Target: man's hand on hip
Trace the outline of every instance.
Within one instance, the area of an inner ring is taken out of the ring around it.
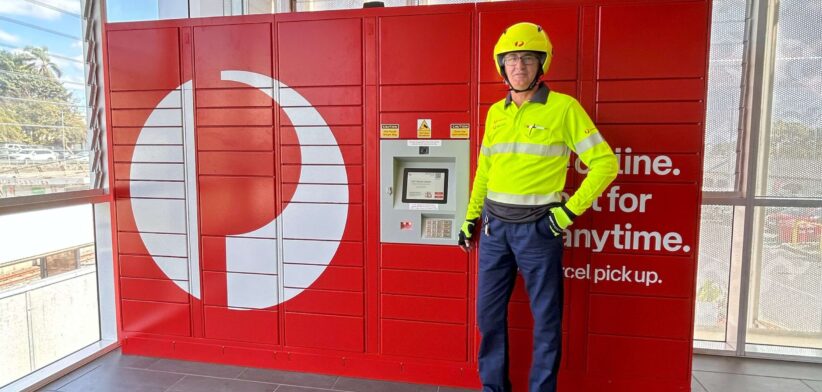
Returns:
[[[548,220],[548,225],[554,236],[559,237],[565,229],[573,223],[573,219],[577,216],[563,205],[550,208],[547,218]]]

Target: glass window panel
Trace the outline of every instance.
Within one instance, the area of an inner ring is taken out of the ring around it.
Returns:
[[[247,8],[244,10],[245,14],[266,14],[278,12],[283,12],[285,9],[277,9],[282,7],[282,1],[262,0],[247,0],[246,4]],[[287,2],[285,5],[287,6]]]
[[[729,206],[702,205],[700,236],[700,245],[698,263],[695,326],[695,339],[699,340],[724,342],[726,338],[726,332],[731,255],[731,249],[733,229],[734,208]]]
[[[160,13],[158,0],[106,0],[106,12],[107,22],[120,22],[143,21],[156,20],[160,19]],[[188,2],[183,0],[186,4]]]
[[[90,204],[0,216],[0,312],[0,353],[0,387],[47,365],[99,340],[100,334],[93,215]]]
[[[757,229],[758,235],[754,243],[758,245],[752,261],[750,313],[746,343],[818,349],[822,349],[822,208],[760,207],[756,212],[758,219]]]
[[[364,0],[296,0],[295,11],[317,11],[328,10],[351,9],[363,8]],[[386,7],[416,5],[418,0],[382,0],[382,1]]]
[[[84,50],[82,36],[81,0],[47,1],[4,0],[0,10],[0,71],[0,198],[4,198],[89,189],[90,185],[87,131]]]
[[[766,184],[759,192],[767,196],[817,198],[822,198],[822,145],[822,42],[819,38],[819,22],[822,18],[822,1],[784,0],[779,2],[773,83],[770,131],[766,141],[767,149],[767,171]]]
[[[739,125],[742,72],[742,61],[744,45],[746,6],[745,0],[719,0],[714,2],[709,60],[705,147],[703,191],[734,191],[738,172],[737,164],[739,156]]]

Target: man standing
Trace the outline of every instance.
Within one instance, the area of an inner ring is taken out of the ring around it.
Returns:
[[[530,23],[518,23],[504,30],[494,49],[494,60],[510,91],[506,98],[494,104],[488,112],[478,165],[464,223],[461,229],[459,243],[464,249],[472,247],[473,228],[482,215],[483,223],[480,242],[477,312],[478,323],[482,336],[478,361],[484,391],[511,392],[509,376],[507,310],[518,269],[523,274],[534,320],[533,355],[529,383],[530,392],[555,391],[561,351],[562,283],[562,232],[591,205],[617,176],[618,162],[611,149],[579,103],[572,97],[552,91],[540,79],[552,61],[552,46],[547,35],[540,26]],[[587,176],[572,197],[564,203],[561,193],[564,187],[571,150],[590,168]]]

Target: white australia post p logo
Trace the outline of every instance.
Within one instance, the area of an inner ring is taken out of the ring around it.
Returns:
[[[231,271],[240,266],[245,274],[226,273],[227,306],[242,309],[258,309],[276,306],[298,295],[320,277],[336,253],[344,232],[348,215],[348,180],[341,151],[334,136],[323,117],[304,97],[286,85],[265,75],[246,71],[230,70],[221,72],[222,80],[236,82],[255,87],[273,99],[284,111],[294,126],[300,147],[301,161],[300,177],[292,199],[309,203],[289,203],[274,220],[254,230],[244,233],[233,233],[226,237],[226,270]],[[146,199],[132,198],[131,203],[134,220],[141,239],[155,263],[165,275],[193,297],[200,299],[200,267],[197,192],[196,153],[194,143],[194,113],[192,80],[181,84],[183,113],[183,144],[185,160],[185,214],[180,215],[187,230],[187,242],[188,282],[176,280],[172,277],[180,273],[179,259],[165,258],[168,238],[149,233],[153,205]],[[145,129],[165,125],[159,109],[170,106],[180,96],[170,92],[154,109],[146,121],[135,144],[131,162],[145,162],[152,149]],[[144,165],[131,164],[130,178],[145,178],[151,168]],[[282,253],[278,256],[277,246],[259,246],[259,237],[280,239]],[[284,263],[302,263],[311,265],[291,272],[284,267]],[[271,86],[280,90],[279,99],[268,89],[258,86]],[[285,271],[285,281],[279,283],[277,271]],[[316,188],[312,183],[332,184]],[[281,227],[281,236],[276,232]]]

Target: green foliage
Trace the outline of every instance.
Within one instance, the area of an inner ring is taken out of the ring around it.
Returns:
[[[18,125],[0,125],[0,142],[12,141],[43,145],[62,145],[63,141],[68,145],[85,142],[86,136],[84,114],[80,108],[73,106],[72,95],[57,78],[61,75],[60,69],[51,59],[46,48],[26,47],[23,51],[15,52],[0,50],[0,103],[0,124],[20,124]]]
[[[698,289],[697,294],[697,301],[710,303],[715,302],[722,296],[722,291],[718,284],[712,280],[708,280]]]
[[[776,157],[793,158],[818,159],[819,152],[822,147],[822,133],[798,122],[790,122],[781,120],[773,121],[770,131],[771,132],[770,155]]]

